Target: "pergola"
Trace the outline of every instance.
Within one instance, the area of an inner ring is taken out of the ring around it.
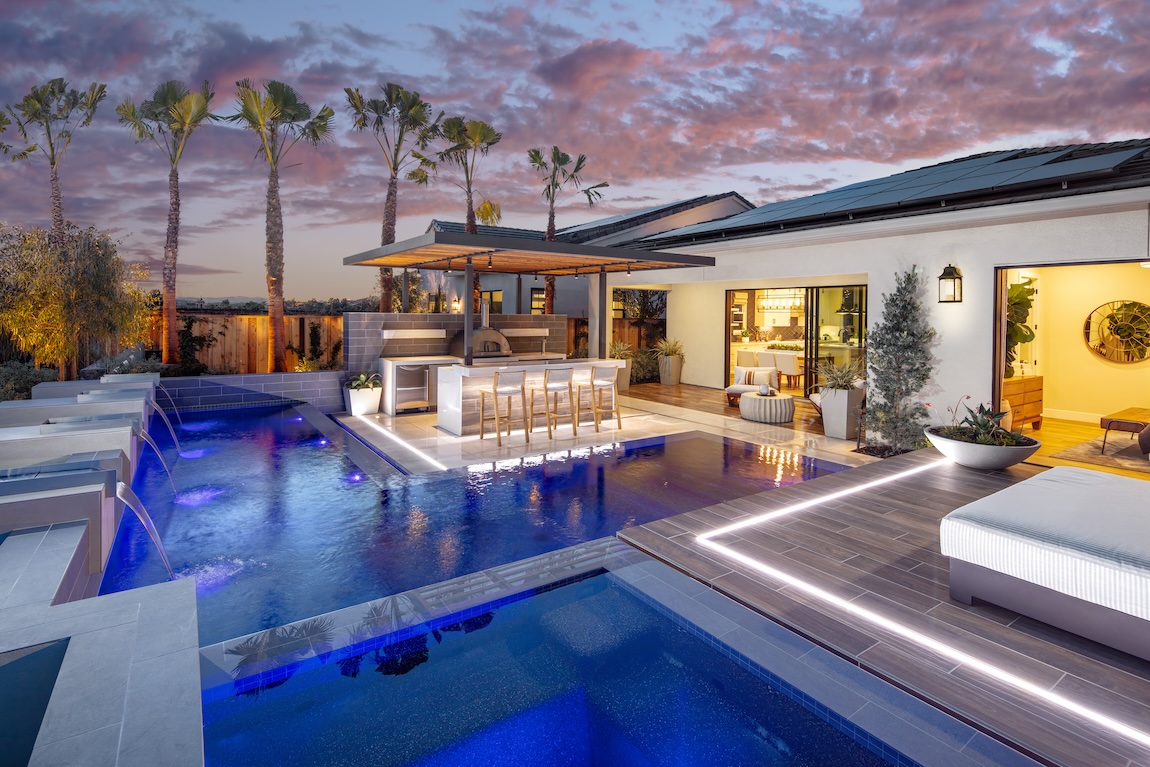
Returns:
[[[466,275],[463,299],[465,364],[472,363],[472,334],[475,310],[472,289],[475,270],[485,273],[516,274],[521,282],[523,275],[566,276],[579,275],[599,277],[599,354],[606,354],[608,326],[607,273],[641,271],[657,269],[714,266],[715,258],[656,251],[586,245],[495,235],[477,235],[454,232],[431,231],[421,236],[370,250],[344,258],[345,265],[448,271],[462,270]]]

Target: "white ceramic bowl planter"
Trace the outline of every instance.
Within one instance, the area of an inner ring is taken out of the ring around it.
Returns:
[[[971,468],[989,470],[1000,470],[1026,460],[1042,446],[1036,439],[1033,445],[1003,446],[974,443],[943,437],[935,433],[932,427],[924,430],[926,436],[933,446],[942,454],[960,465]]]

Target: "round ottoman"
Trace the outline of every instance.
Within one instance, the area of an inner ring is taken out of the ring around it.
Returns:
[[[794,414],[794,402],[792,396],[780,393],[773,396],[766,396],[756,393],[743,393],[739,403],[741,418],[762,423],[780,423],[792,421]]]

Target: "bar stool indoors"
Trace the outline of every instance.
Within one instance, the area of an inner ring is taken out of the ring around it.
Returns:
[[[558,428],[558,422],[562,417],[559,412],[559,394],[566,392],[570,409],[567,417],[571,422],[573,434],[577,436],[577,410],[573,384],[573,368],[549,368],[544,371],[543,386],[531,386],[528,394],[529,408],[529,421],[533,429],[535,412],[536,393],[543,393],[544,414],[546,418],[548,438],[553,438],[553,430]]]
[[[521,401],[521,417],[518,421],[523,424],[526,442],[530,443],[530,423],[528,419],[529,410],[527,404],[525,385],[526,371],[494,373],[492,389],[480,389],[480,439],[485,438],[485,421],[494,420],[498,446],[502,445],[499,401],[501,397],[506,397],[507,405],[506,423],[507,433],[510,438],[513,420],[512,415],[512,398],[517,392]],[[485,400],[487,396],[492,396],[494,416],[486,416]]]
[[[609,416],[613,413],[616,417],[618,428],[621,429],[621,416],[619,408],[616,380],[618,368],[613,366],[607,367],[592,366],[591,375],[589,382],[577,384],[578,415],[582,412],[582,395],[585,388],[590,389],[590,406],[593,417],[596,432],[600,431],[600,425],[604,412]],[[604,407],[603,401],[604,395],[610,391],[611,407]]]

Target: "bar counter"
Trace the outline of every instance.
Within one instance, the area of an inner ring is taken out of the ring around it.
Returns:
[[[495,372],[511,372],[526,371],[526,388],[529,395],[531,386],[543,387],[544,371],[549,367],[574,369],[574,383],[587,382],[593,366],[623,368],[626,361],[615,359],[567,359],[561,353],[515,355],[511,357],[479,359],[471,366],[460,364],[439,367],[438,372],[437,400],[438,426],[449,433],[458,436],[477,434],[479,430],[479,389],[491,389]],[[513,419],[520,418],[521,406],[517,395],[512,398]],[[538,420],[542,420],[543,404],[541,396],[537,396],[536,412]],[[567,397],[560,395],[560,413],[569,413]],[[590,423],[589,394],[584,401],[584,418]]]

